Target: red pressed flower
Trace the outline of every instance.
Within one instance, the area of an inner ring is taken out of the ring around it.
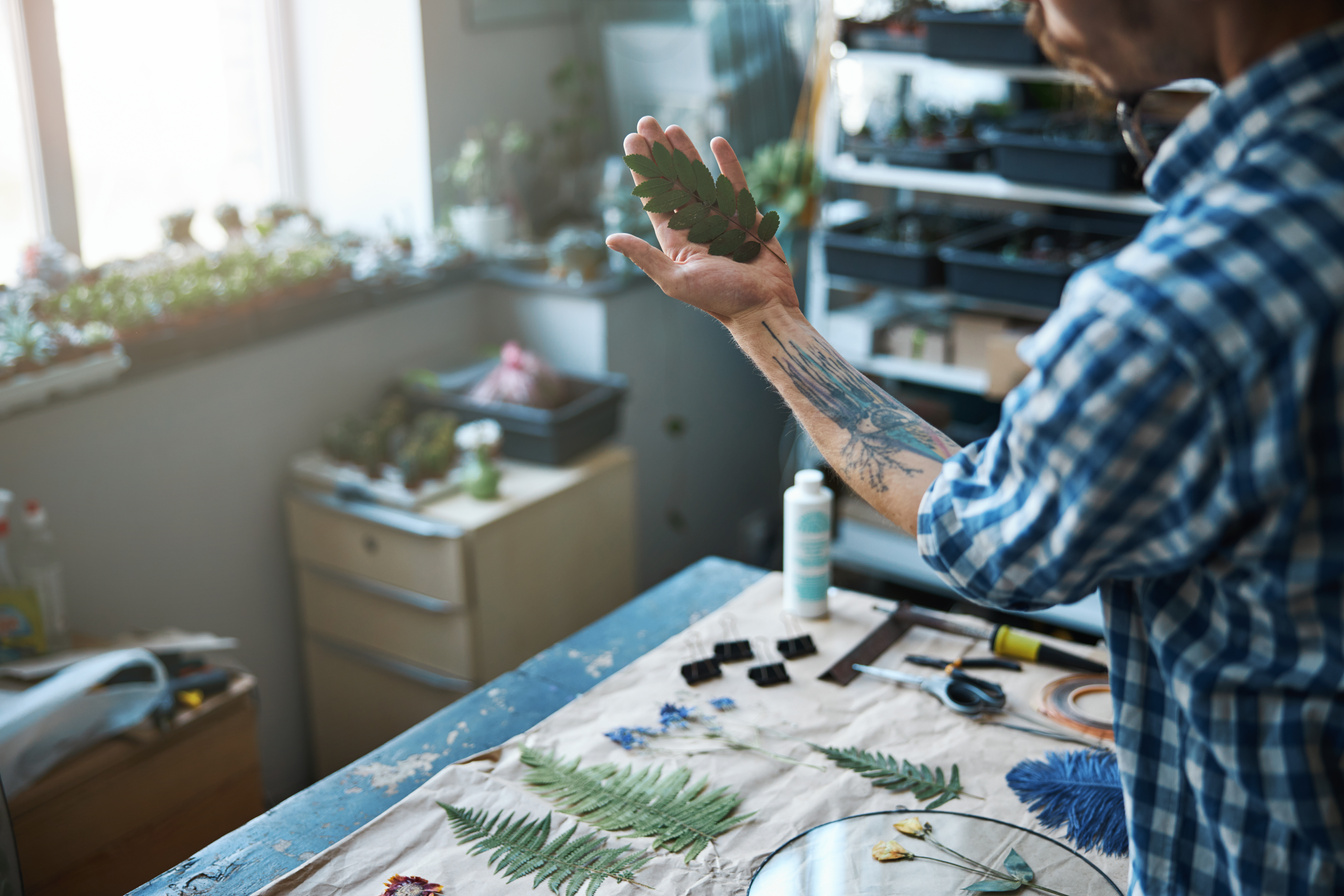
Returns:
[[[382,896],[429,896],[429,894],[443,894],[443,889],[442,885],[430,882],[424,878],[415,876],[393,875],[387,882],[387,886]]]

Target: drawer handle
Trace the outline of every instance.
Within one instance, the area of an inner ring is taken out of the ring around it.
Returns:
[[[308,503],[417,536],[441,538],[460,538],[464,534],[461,528],[445,522],[420,515],[416,513],[380,505],[366,499],[302,490],[297,490],[297,497]]]
[[[309,637],[329,649],[362,663],[438,690],[450,691],[456,693],[465,693],[474,689],[473,683],[467,680],[439,674],[319,635],[310,633]]]
[[[437,614],[452,614],[460,611],[461,607],[453,603],[336,569],[307,562],[302,567],[317,576],[336,582],[345,587],[409,606],[416,609]]]

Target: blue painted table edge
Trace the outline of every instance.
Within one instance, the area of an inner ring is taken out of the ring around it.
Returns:
[[[259,889],[372,820],[447,765],[493,747],[526,730],[758,581],[767,570],[716,557],[707,557],[653,587],[582,630],[534,656],[515,669],[476,689],[357,761],[302,790],[133,891],[131,896],[201,894],[216,891],[243,895]]]

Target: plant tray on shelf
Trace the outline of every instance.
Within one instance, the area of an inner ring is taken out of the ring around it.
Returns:
[[[845,143],[846,151],[852,153],[858,161],[910,167],[917,167],[941,170],[972,171],[987,163],[991,146],[975,138],[951,138],[935,142],[916,140],[884,142],[863,138],[848,138]]]
[[[497,419],[503,431],[502,453],[508,457],[550,465],[563,464],[615,433],[618,425],[620,405],[626,391],[626,378],[617,374],[590,376],[560,374],[570,400],[555,409],[543,409],[502,402],[482,402],[469,397],[470,389],[496,366],[496,361],[487,361],[461,370],[438,374],[438,389],[433,389],[417,384],[404,386],[414,413],[430,408],[452,411],[464,422],[486,418]]]
[[[1007,180],[1104,192],[1137,189],[1140,185],[1136,164],[1114,126],[1101,126],[1065,117],[1025,115],[986,135],[992,150],[995,170]]]
[[[416,509],[459,491],[461,487],[462,469],[456,466],[443,477],[423,481],[414,489],[406,489],[400,471],[390,464],[382,464],[382,476],[370,477],[366,471],[352,464],[336,461],[319,449],[299,454],[291,460],[290,468],[295,480],[326,490],[357,494],[362,498],[379,504],[406,509]]]
[[[892,52],[924,53],[926,28],[920,24],[909,30],[896,23],[880,22],[860,22],[849,20],[841,23],[842,31],[842,39],[845,44],[856,49]]]
[[[952,213],[914,210],[897,215],[872,216],[835,227],[824,234],[827,271],[831,274],[919,289],[938,285],[944,282],[944,266],[937,253],[949,240],[992,224],[989,219]],[[918,233],[901,235],[903,228],[910,229],[912,220],[918,227]]]
[[[1006,223],[952,240],[938,251],[946,269],[948,286],[955,292],[1042,307],[1056,307],[1069,278],[1082,267],[1119,250],[1138,233],[1139,226],[1127,222],[1061,217]]]
[[[130,364],[119,345],[106,350],[70,361],[59,363],[28,373],[23,373],[0,380],[0,415],[11,413],[23,408],[40,405],[57,396],[75,394],[99,384],[116,379]]]
[[[932,57],[957,61],[1029,66],[1043,64],[1046,60],[1038,45],[1025,31],[1025,15],[991,12],[955,12],[931,10],[920,12],[918,18],[926,27],[925,52]]]

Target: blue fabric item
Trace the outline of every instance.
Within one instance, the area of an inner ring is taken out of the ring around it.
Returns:
[[[1080,750],[1065,753],[1051,752],[1042,760],[1024,760],[1008,772],[1006,781],[1015,794],[1035,814],[1042,825],[1051,830],[1065,828],[1065,837],[1080,849],[1095,850],[1107,855],[1122,856],[1128,853],[1124,803],[1120,773],[1114,753],[1100,750]]]
[[[1106,618],[1119,763],[1127,798],[1133,892],[1148,894],[1336,894],[1344,888],[1344,383],[1344,21],[1277,52],[1210,98],[1164,145],[1147,179],[1150,192],[1164,206],[1130,247],[1076,275],[1052,318],[1018,350],[1033,370],[1005,400],[999,430],[950,459],[920,505],[919,544],[923,557],[951,586],[973,601],[1023,611],[1077,600],[1099,586]]]

